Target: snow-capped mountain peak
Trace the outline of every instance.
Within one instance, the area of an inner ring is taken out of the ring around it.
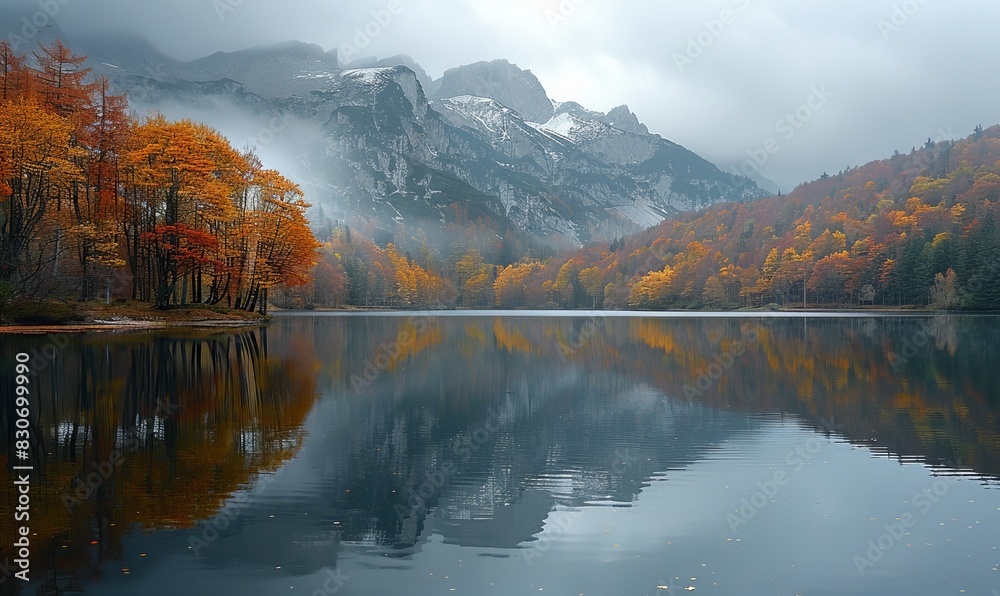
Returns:
[[[213,113],[222,122],[243,117],[266,125],[265,135],[256,124],[246,133],[271,144],[269,153],[284,143],[304,171],[302,183],[314,205],[337,219],[362,218],[368,227],[394,228],[397,224],[420,220],[421,225],[457,225],[481,220],[496,229],[511,229],[562,245],[621,235],[652,225],[675,213],[721,201],[741,201],[765,195],[752,181],[725,173],[685,148],[651,133],[624,104],[604,114],[571,102],[552,102],[535,76],[502,59],[447,70],[441,79],[429,82],[425,72],[408,57],[356,61],[343,70],[334,54],[315,46],[295,43],[217,55],[186,63],[168,62],[164,73],[149,62],[162,60],[153,50],[144,51],[140,60],[129,59],[128,49],[116,56],[111,43],[101,49],[99,61],[117,66],[104,68],[120,88],[148,107],[167,104],[175,115],[186,106],[211,125]],[[432,89],[429,102],[425,85]]]

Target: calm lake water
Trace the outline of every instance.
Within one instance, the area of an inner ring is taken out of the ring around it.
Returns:
[[[595,314],[411,313],[396,315],[279,315],[265,330],[98,333],[61,337],[2,336],[4,406],[1,436],[10,445],[13,354],[34,351],[37,470],[32,481],[32,583],[6,579],[0,589],[21,594],[201,595],[562,594],[572,595],[731,594],[1000,594],[1000,318],[985,316],[897,317],[788,315],[644,317]],[[14,481],[4,465],[0,559],[12,557]]]

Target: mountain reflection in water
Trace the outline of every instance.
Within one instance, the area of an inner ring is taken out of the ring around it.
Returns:
[[[279,316],[268,328],[238,332],[86,334],[72,337],[54,365],[37,375],[39,453],[32,514],[39,593],[87,588],[114,569],[139,569],[146,558],[185,557],[184,565],[200,570],[268,569],[288,579],[322,573],[347,553],[377,555],[390,570],[393,560],[405,563],[435,542],[481,549],[487,558],[519,557],[553,529],[553,512],[575,513],[592,508],[631,509],[651,486],[676,479],[678,472],[717,461],[740,466],[744,454],[729,447],[789,423],[903,462],[921,462],[992,485],[1000,474],[997,403],[1000,392],[1000,323],[992,317],[707,318],[447,316]],[[18,339],[18,350],[41,346],[47,338]],[[15,538],[5,524],[1,537],[4,550]],[[5,500],[0,515],[7,520],[13,502]]]

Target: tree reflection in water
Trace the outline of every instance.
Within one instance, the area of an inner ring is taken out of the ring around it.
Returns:
[[[333,565],[344,548],[404,557],[420,550],[430,529],[448,543],[510,549],[536,539],[554,506],[568,511],[587,506],[628,507],[648,485],[709,456],[720,445],[756,429],[771,416],[792,416],[819,430],[824,419],[835,421],[846,439],[901,460],[958,464],[965,470],[993,478],[1000,475],[1000,430],[996,416],[1000,394],[1000,325],[991,317],[820,318],[426,317],[338,316],[278,317],[266,330],[75,335],[54,365],[39,373],[36,389],[38,460],[32,515],[39,577],[64,590],[96,572],[103,560],[128,561],[137,556],[122,544],[128,534],[158,532],[168,553],[183,553],[214,522],[219,530],[197,553],[210,565],[270,566],[276,553],[282,554],[282,573],[302,576]],[[259,480],[290,461],[298,476]],[[37,338],[18,338],[19,350],[30,349]],[[14,542],[6,524],[0,534],[3,546]],[[6,408],[1,434],[9,431],[12,412]],[[360,386],[351,380],[373,368]],[[12,515],[8,498],[0,516]]]

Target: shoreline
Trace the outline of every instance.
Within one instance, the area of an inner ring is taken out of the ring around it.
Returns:
[[[943,315],[954,316],[991,316],[1000,315],[1000,311],[986,311],[895,309],[835,309],[783,310],[754,309],[740,310],[604,310],[582,309],[447,309],[425,310],[352,310],[316,309],[312,310],[292,310],[274,311],[274,317],[291,316],[340,316],[435,317],[474,317],[478,316],[525,317],[537,317],[542,316],[567,317],[666,318],[672,317],[737,318],[770,318],[792,317],[796,318],[867,317],[926,317]]]
[[[185,328],[190,329],[236,329],[262,326],[267,324],[267,320],[237,320],[220,319],[216,320],[162,321],[99,321],[61,325],[0,325],[0,335],[6,334],[17,335],[38,335],[56,333],[119,332],[126,331],[153,331]]]
[[[469,309],[405,310],[351,308],[347,309],[324,309],[306,310],[274,309],[266,316],[227,313],[223,314],[197,309],[178,310],[173,317],[147,318],[151,313],[135,317],[117,315],[105,318],[91,317],[82,322],[62,324],[25,325],[21,324],[0,325],[0,335],[39,335],[55,333],[120,332],[136,331],[140,332],[179,329],[236,329],[266,326],[273,317],[318,315],[323,316],[435,316],[450,317],[501,316],[524,317],[548,316],[569,317],[574,316],[638,318],[699,317],[711,318],[810,317],[826,318],[842,316],[865,317],[922,317],[943,315],[956,316],[981,316],[1000,315],[998,311],[952,311],[878,308],[870,309],[810,309],[772,310],[768,309],[738,310],[669,310],[661,311],[639,310],[543,309]],[[216,315],[202,318],[191,318],[206,314]]]
[[[73,304],[76,315],[71,320],[30,323],[25,322],[0,325],[0,335],[35,335],[55,333],[118,332],[129,331],[151,331],[175,329],[228,329],[258,327],[267,323],[271,317],[243,311],[207,308],[196,305],[159,310],[150,308],[146,304],[127,303],[117,305]]]

